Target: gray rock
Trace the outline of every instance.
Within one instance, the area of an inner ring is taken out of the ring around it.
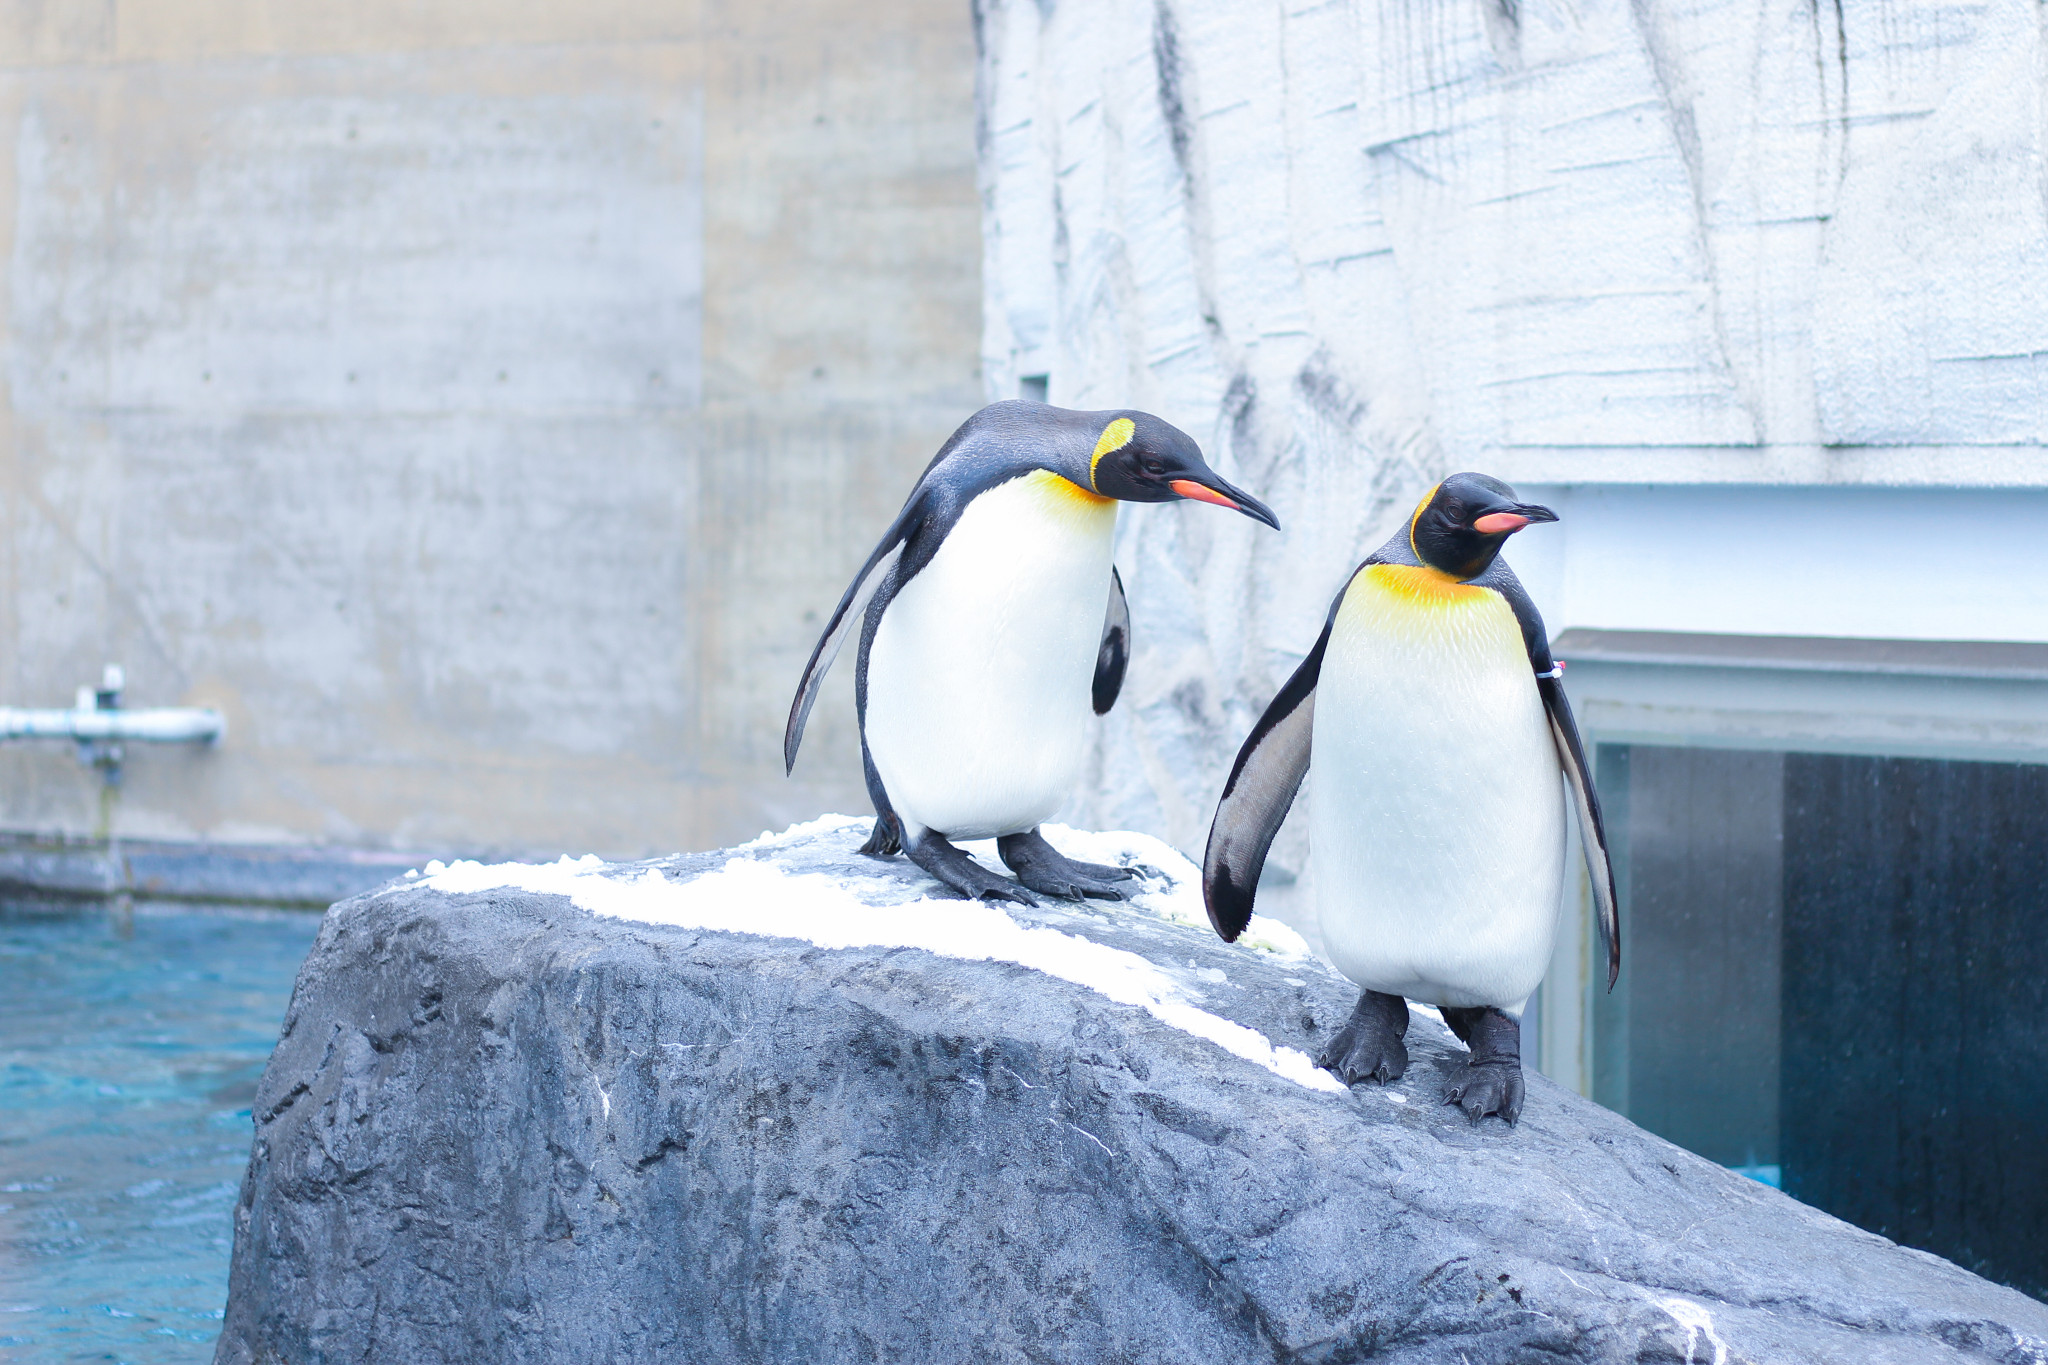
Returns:
[[[1928,1255],[1897,1247],[1694,1157],[1535,1076],[1521,1125],[1472,1124],[1436,1099],[1462,1051],[1434,1019],[1416,1019],[1406,1080],[1344,1096],[1308,1089],[1089,989],[1018,966],[901,948],[824,949],[808,942],[598,917],[560,895],[399,887],[334,906],[304,969],[256,1103],[257,1133],[237,1212],[231,1291],[217,1362],[688,1361],[1514,1362],[1518,1361],[2048,1362],[2048,1307]],[[1150,909],[1059,904],[1013,917],[1139,954],[1172,973],[1190,1000],[1309,1052],[1348,1012],[1350,987],[1311,961],[1235,949]],[[839,829],[737,854],[834,874],[869,905],[902,904],[931,889],[912,867],[854,856],[856,833]],[[690,880],[734,855],[704,855],[647,865]]]

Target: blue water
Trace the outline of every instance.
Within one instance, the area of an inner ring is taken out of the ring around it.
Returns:
[[[196,1362],[210,1359],[226,1293],[234,1205],[251,1140],[250,1102],[319,917],[289,913],[137,911],[128,937],[110,915],[94,913],[58,918],[0,917],[0,1359],[24,1362]]]

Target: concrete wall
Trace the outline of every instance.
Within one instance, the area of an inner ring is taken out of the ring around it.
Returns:
[[[881,9],[832,0],[182,1],[50,0],[0,14],[0,351],[0,704],[62,705],[109,660],[127,666],[129,705],[216,705],[228,715],[229,737],[215,752],[132,747],[112,826],[127,837],[628,854],[713,844],[863,799],[846,681],[821,702],[795,783],[779,771],[781,714],[820,620],[938,442],[980,402],[971,14],[959,0],[899,0]],[[61,746],[0,749],[0,828],[88,836],[104,822],[94,778]]]

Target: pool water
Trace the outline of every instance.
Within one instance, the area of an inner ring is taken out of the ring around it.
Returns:
[[[210,1360],[226,1294],[234,1207],[251,1140],[250,1102],[287,1004],[294,976],[318,929],[318,915],[287,912],[152,912],[145,907],[128,922],[100,912],[56,917],[0,916],[0,1360],[190,1362]]]

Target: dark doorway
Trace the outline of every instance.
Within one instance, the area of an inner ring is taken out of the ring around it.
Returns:
[[[1784,1055],[1781,1096],[1784,1187],[1790,1194],[1894,1240],[1937,1252],[1973,1270],[2040,1295],[2048,1294],[2048,766],[1790,754],[1785,761]]]
[[[2048,766],[1775,752],[1609,745],[1599,751],[1599,782],[1614,814],[1617,869],[1623,883],[1625,961],[1619,990],[1595,1003],[1594,1095],[1653,1131],[1884,1236],[1946,1256],[1987,1276],[2048,1298]]]

